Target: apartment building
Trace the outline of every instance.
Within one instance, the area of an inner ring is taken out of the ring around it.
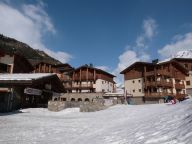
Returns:
[[[174,60],[175,60],[185,67],[189,72],[188,76],[186,76],[186,93],[190,95],[192,95],[192,58],[174,58]]]
[[[71,74],[71,84],[65,84],[64,86],[68,92],[75,92],[79,93],[84,92],[114,92],[115,88],[115,83],[113,79],[115,76],[107,72],[100,69],[95,68],[91,66],[85,65],[82,66],[74,70]]]
[[[131,95],[130,101],[135,104],[138,104],[146,102],[147,103],[152,103],[161,102],[165,96],[171,96],[180,99],[184,98],[186,95],[186,85],[185,78],[188,74],[188,70],[185,67],[175,60],[172,60],[159,63],[158,63],[136,62],[121,72],[124,76],[125,93]]]
[[[32,72],[37,73],[53,73],[57,74],[57,75],[62,83],[63,83],[64,87],[66,85],[71,85],[72,81],[71,76],[71,74],[74,69],[72,66],[66,63],[64,64],[54,64],[46,62],[38,62],[40,63],[35,63],[33,67],[34,67],[34,71]]]

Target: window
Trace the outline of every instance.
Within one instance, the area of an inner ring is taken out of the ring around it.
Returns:
[[[139,84],[141,81],[142,80],[138,80]]]
[[[184,64],[186,69],[187,67],[188,69],[188,64]]]
[[[135,90],[133,90],[133,93],[135,93]]]
[[[139,92],[141,92],[141,89],[139,89]]]
[[[133,83],[135,83],[134,79],[132,82]]]
[[[186,85],[190,85],[190,81],[186,81]]]
[[[102,84],[104,84],[104,81],[102,81]]]

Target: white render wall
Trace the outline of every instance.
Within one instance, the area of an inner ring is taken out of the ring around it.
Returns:
[[[192,71],[190,71],[189,74],[190,75],[186,77],[186,81],[190,81],[190,85],[186,85],[186,89],[191,89],[192,87]]]
[[[13,56],[5,55],[4,57],[0,57],[0,62],[5,64],[10,65],[14,63],[14,57]]]
[[[125,86],[125,91],[127,94],[131,94],[136,97],[139,96],[144,96],[144,91],[143,82],[143,78],[136,78],[138,79],[125,80],[124,84]],[[142,91],[139,91],[140,90]]]
[[[111,82],[101,79],[97,79],[95,84],[92,86],[95,88],[96,92],[113,92],[114,84]]]
[[[14,56],[6,55],[4,57],[0,57],[0,63],[6,64],[11,66],[11,73],[13,73],[13,68],[14,60]]]

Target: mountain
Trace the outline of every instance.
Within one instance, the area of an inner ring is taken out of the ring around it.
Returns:
[[[36,49],[31,48],[30,46],[26,44],[16,40],[17,39],[10,38],[0,34],[0,50],[5,53],[8,54],[18,54],[23,56],[28,59],[31,64],[34,65],[37,63],[42,62],[46,62],[52,64],[61,64],[61,62],[51,57],[43,51]]]
[[[188,50],[180,51],[173,55],[171,57],[158,62],[159,64],[165,62],[169,61],[174,58],[191,58],[192,60],[192,49]]]
[[[192,49],[189,50],[179,51],[177,54],[173,55],[173,58],[192,58]]]

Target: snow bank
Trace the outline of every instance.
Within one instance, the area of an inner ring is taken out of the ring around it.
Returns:
[[[78,109],[68,109],[58,112],[51,112],[46,109],[23,109],[22,113],[0,116],[0,143],[10,143],[29,144],[33,143],[42,144],[47,144],[51,143],[56,144],[191,144],[192,140],[192,100],[188,100],[181,103],[177,103],[176,105],[156,104],[152,105],[117,105],[106,110],[90,113],[80,113]]]

